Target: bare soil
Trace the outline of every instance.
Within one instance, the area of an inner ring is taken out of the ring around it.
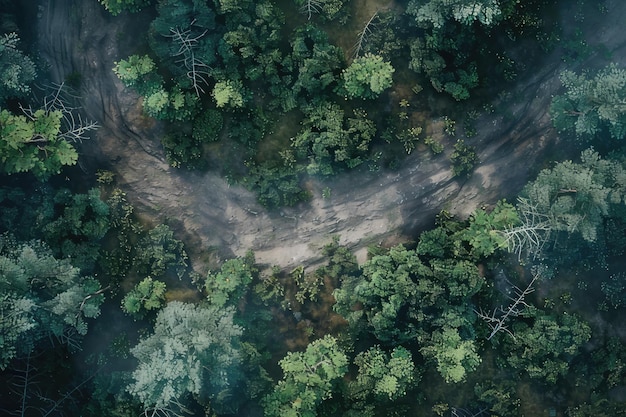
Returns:
[[[196,256],[218,247],[224,256],[242,255],[251,248],[261,264],[291,267],[301,264],[311,265],[319,261],[319,249],[336,233],[363,261],[368,244],[410,240],[420,230],[431,226],[436,213],[444,208],[460,216],[468,216],[477,206],[494,204],[500,198],[514,196],[536,170],[535,165],[547,157],[567,156],[550,125],[548,110],[551,98],[560,88],[558,74],[566,67],[557,51],[532,68],[510,93],[494,101],[495,112],[478,118],[478,135],[467,142],[477,147],[481,164],[468,180],[459,180],[452,177],[448,155],[432,156],[427,152],[417,152],[406,159],[398,170],[391,172],[354,172],[340,176],[331,187],[331,198],[322,198],[323,185],[312,179],[308,185],[314,194],[311,202],[297,207],[269,212],[259,206],[253,194],[241,187],[230,185],[216,173],[196,173],[169,168],[159,143],[162,125],[142,115],[140,98],[121,84],[112,71],[115,61],[137,52],[134,48],[141,42],[150,19],[149,13],[112,17],[94,0],[46,0],[43,4],[39,25],[42,57],[49,63],[53,81],[62,82],[70,73],[80,73],[82,81],[82,103],[86,114],[103,125],[95,138],[81,146],[83,168],[89,176],[99,167],[115,171],[120,186],[142,213],[160,221],[169,220],[181,225],[178,231]],[[605,44],[614,61],[624,61],[626,38],[621,19],[626,13],[626,2],[606,1],[609,13],[583,23],[596,31],[586,31],[590,45]],[[450,142],[436,122],[429,133],[439,140]],[[605,55],[593,55],[589,61],[600,67],[607,62]],[[563,22],[575,26],[580,22]]]

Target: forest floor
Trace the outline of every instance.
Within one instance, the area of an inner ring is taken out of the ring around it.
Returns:
[[[142,114],[140,98],[120,83],[112,70],[115,62],[137,52],[138,39],[144,38],[150,16],[140,15],[110,17],[96,1],[68,0],[47,0],[39,19],[41,57],[49,63],[53,82],[61,82],[71,74],[80,74],[82,105],[86,114],[101,124],[97,137],[81,146],[81,169],[91,177],[97,168],[115,172],[118,186],[123,189],[142,215],[171,224],[185,242],[196,266],[206,263],[209,252],[225,257],[242,254],[253,249],[260,264],[287,267],[316,264],[321,256],[319,249],[336,235],[363,260],[368,245],[397,243],[413,238],[418,231],[432,226],[435,214],[444,208],[460,216],[467,216],[478,206],[492,204],[502,198],[515,196],[544,160],[573,157],[558,140],[551,126],[548,111],[551,98],[560,89],[559,74],[565,68],[579,69],[583,63],[566,64],[557,49],[536,63],[528,62],[529,69],[509,91],[494,102],[495,113],[481,115],[477,121],[478,135],[465,142],[477,147],[481,164],[468,180],[453,179],[447,152],[435,157],[428,152],[414,152],[394,171],[357,171],[338,176],[331,184],[312,179],[306,184],[312,195],[311,201],[292,208],[268,211],[261,207],[252,193],[238,185],[231,185],[216,172],[193,172],[169,167],[159,142],[163,126]],[[585,67],[603,66],[610,61],[625,61],[626,32],[622,28],[621,18],[626,12],[626,2],[608,0],[608,13],[581,22],[569,20],[562,23],[565,32],[580,26],[591,46],[604,45],[605,54],[593,54],[584,62]],[[432,123],[427,133],[449,146],[456,140],[443,134],[442,123]],[[330,188],[330,197],[324,198],[321,191]],[[401,92],[391,91],[388,98],[392,100]]]

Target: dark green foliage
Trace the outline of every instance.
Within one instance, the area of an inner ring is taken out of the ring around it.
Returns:
[[[135,250],[135,256],[134,263],[137,273],[141,276],[162,277],[168,272],[173,272],[179,279],[185,274],[188,266],[187,262],[188,258],[182,242],[174,237],[173,232],[167,225],[161,224],[150,230],[136,243]]]
[[[303,121],[304,129],[291,142],[298,159],[308,160],[307,171],[310,174],[332,175],[339,167],[353,168],[364,162],[370,143],[376,133],[376,127],[372,121],[368,119],[365,110],[354,110],[354,118],[345,118],[344,112],[338,105],[327,102],[323,102],[304,109],[307,118]]]
[[[463,140],[458,140],[454,146],[454,150],[450,158],[453,165],[452,170],[454,176],[461,177],[470,177],[475,167],[479,162],[479,160],[474,147],[466,144]]]
[[[222,114],[218,111],[213,109],[209,109],[204,111],[194,119],[193,124],[192,137],[199,143],[204,143],[217,141],[223,126],[223,119]]]
[[[564,377],[569,369],[569,364],[578,353],[580,349],[591,337],[591,331],[589,326],[575,315],[565,313],[557,315],[548,314],[536,309],[524,313],[528,321],[517,321],[512,327],[513,339],[509,334],[501,336],[506,338],[507,350],[511,353],[506,358],[507,364],[520,373],[524,373],[533,378],[540,379],[551,384],[555,384],[559,378]]]
[[[302,201],[307,201],[310,197],[309,193],[301,187],[301,177],[299,173],[283,167],[278,167],[274,168],[270,165],[254,166],[250,171],[245,181],[246,186],[257,193],[259,202],[264,206],[269,208],[294,205]]]
[[[626,70],[619,68],[616,64],[612,64],[597,73],[593,78],[589,78],[587,74],[578,75],[571,71],[564,71],[561,75],[561,81],[566,89],[566,94],[554,97],[550,110],[554,126],[561,133],[570,133],[582,140],[589,140],[606,130],[613,139],[623,139],[626,134],[626,112],[623,105],[623,99],[626,94]]]
[[[201,169],[207,164],[202,158],[203,155],[202,144],[197,138],[184,132],[179,132],[173,131],[164,135],[160,141],[163,146],[166,154],[166,159],[171,166],[176,168]]]
[[[606,302],[611,308],[616,309],[626,306],[626,273],[622,272],[618,272],[610,276],[609,281],[605,281],[601,283],[601,289],[606,298]]]

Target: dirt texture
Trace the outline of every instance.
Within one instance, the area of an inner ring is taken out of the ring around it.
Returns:
[[[415,152],[394,172],[356,172],[340,176],[331,187],[331,198],[322,199],[322,185],[313,180],[307,184],[314,197],[309,203],[292,208],[268,212],[258,205],[253,194],[239,186],[231,186],[216,173],[192,173],[168,167],[159,143],[161,124],[142,115],[140,98],[121,84],[112,71],[115,61],[137,52],[133,47],[142,36],[151,17],[146,14],[112,17],[94,0],[48,0],[43,3],[39,19],[41,55],[49,64],[54,81],[61,82],[72,72],[81,73],[83,110],[102,125],[95,138],[81,147],[83,167],[91,175],[96,167],[110,169],[117,174],[118,183],[141,212],[160,220],[167,218],[179,221],[181,235],[191,247],[189,252],[197,254],[212,248],[222,248],[224,254],[242,255],[250,249],[255,251],[258,263],[285,267],[314,264],[320,257],[319,249],[335,234],[363,260],[369,244],[407,240],[419,230],[432,226],[434,215],[444,208],[455,214],[467,217],[478,205],[492,204],[502,197],[515,195],[529,178],[533,166],[552,151],[551,157],[560,158],[563,154],[549,120],[548,110],[551,98],[560,88],[558,74],[565,68],[558,51],[538,63],[528,62],[531,72],[510,93],[494,102],[495,113],[481,116],[477,121],[478,135],[467,142],[477,147],[481,163],[470,179],[460,181],[452,177],[448,155],[433,157],[427,152]],[[606,2],[609,11],[596,21],[584,21],[596,31],[587,31],[589,45],[604,44],[618,63],[625,55],[626,35],[621,20],[626,11],[626,3],[616,0]],[[441,123],[434,123],[429,134],[451,144],[441,131]],[[594,55],[590,60],[596,66],[603,66],[608,59]]]

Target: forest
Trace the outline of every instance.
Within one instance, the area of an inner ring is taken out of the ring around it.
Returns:
[[[607,0],[0,0],[0,414],[9,416],[164,417],[204,416],[341,417],[607,417],[626,416],[626,52],[622,22],[626,4]]]

